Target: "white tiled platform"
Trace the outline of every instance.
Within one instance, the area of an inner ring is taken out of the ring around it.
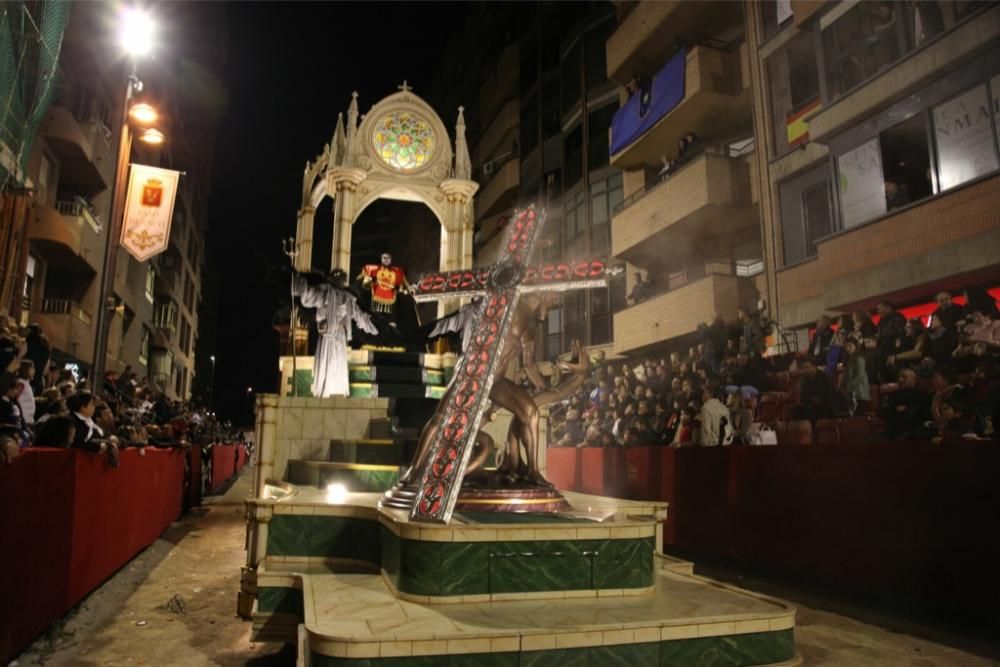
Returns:
[[[688,574],[681,563],[658,556],[654,594],[634,597],[565,598],[541,601],[517,601],[482,604],[425,605],[397,599],[378,575],[334,574],[313,564],[311,573],[272,572],[274,579],[294,579],[303,588],[304,636],[309,645],[299,648],[335,657],[378,657],[544,650],[733,635],[783,630],[794,627],[795,609],[786,603]]]

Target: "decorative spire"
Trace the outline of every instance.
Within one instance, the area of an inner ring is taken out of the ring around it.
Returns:
[[[333,139],[333,157],[331,166],[337,166],[337,163],[342,161],[346,152],[347,142],[345,134],[343,114],[339,112]]]
[[[404,80],[401,86],[396,87],[403,92],[405,93],[410,91],[413,89],[408,84],[406,80]]]
[[[456,124],[456,136],[455,173],[455,177],[459,179],[468,180],[471,178],[471,161],[465,135],[466,129],[464,118],[464,106],[458,106],[458,118]]]
[[[356,152],[355,139],[357,131],[359,114],[357,98],[359,93],[355,90],[352,94],[352,99],[348,109],[347,120],[346,137],[347,153],[352,155]]]

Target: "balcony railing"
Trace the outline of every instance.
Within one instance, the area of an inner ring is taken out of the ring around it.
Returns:
[[[86,200],[78,196],[70,200],[65,200],[57,201],[55,206],[57,210],[61,215],[69,217],[82,217],[94,231],[99,234],[102,228],[102,224],[98,215],[91,205]]]
[[[43,299],[41,312],[48,314],[61,314],[73,316],[88,326],[92,323],[92,316],[81,308],[78,303],[68,299]]]

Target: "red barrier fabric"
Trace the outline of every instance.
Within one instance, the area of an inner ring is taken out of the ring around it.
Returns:
[[[78,456],[76,465],[77,485],[72,539],[73,551],[70,574],[69,604],[75,604],[141,550],[150,544],[179,516],[182,505],[184,470],[184,456],[182,451],[147,448],[144,456],[136,449],[126,449],[121,454],[120,466],[116,469],[109,466],[103,456]]]
[[[228,480],[236,473],[236,445],[228,444],[217,444],[212,447],[212,475],[210,488],[213,493],[223,487]]]
[[[243,444],[238,444],[237,447],[237,453],[236,472],[241,471],[245,466],[247,462],[247,455],[246,446]]]
[[[660,460],[663,447],[644,447],[629,447],[625,449],[624,494],[626,498],[641,500],[654,500],[662,497],[662,491],[660,487]]]
[[[625,497],[638,499],[658,484],[660,499],[669,503],[663,544],[676,547],[685,557],[724,557],[847,591],[962,613],[993,613],[1000,590],[1000,579],[992,575],[1000,558],[1000,532],[994,528],[1000,512],[1000,487],[995,478],[1000,466],[1000,448],[995,442],[934,445],[924,442],[760,447],[664,448],[659,452],[658,481],[645,476],[644,466],[658,454],[619,447],[620,458],[602,448],[578,449],[583,473],[571,490],[616,497],[616,474],[608,466],[625,472]]]
[[[25,647],[54,620],[69,608],[67,596],[75,485],[75,454],[67,450],[31,448],[9,464],[0,464],[0,537],[0,589],[4,598],[0,608],[0,664],[4,664]]]
[[[546,478],[555,485],[556,489],[579,491],[579,466],[581,450],[575,447],[551,447],[546,450]]]
[[[186,482],[186,494],[184,506],[187,509],[200,506],[202,494],[202,450],[200,446],[192,446],[187,449],[188,462]]]
[[[105,457],[75,450],[31,448],[10,464],[0,466],[0,501],[5,509],[0,514],[0,533],[5,541],[0,551],[0,589],[5,599],[0,608],[0,662],[6,662],[29,644],[36,636],[144,548],[153,542],[180,514],[184,474],[184,454],[177,450],[147,450],[144,457],[132,448],[121,453],[121,467],[112,470]]]

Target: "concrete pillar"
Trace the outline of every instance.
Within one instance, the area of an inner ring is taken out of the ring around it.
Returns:
[[[299,254],[295,259],[295,269],[301,272],[311,271],[312,265],[313,239],[314,227],[315,208],[311,206],[304,206],[298,213],[296,232],[296,240],[299,245]]]
[[[328,183],[328,190],[336,192],[334,211],[334,230],[330,270],[338,268],[346,272],[350,272],[350,264],[352,229],[356,214],[355,190],[367,178],[367,173],[363,169],[347,167],[339,167],[331,170],[327,173]]]

